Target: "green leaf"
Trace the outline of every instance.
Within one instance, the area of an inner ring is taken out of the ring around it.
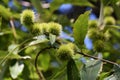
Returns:
[[[60,69],[56,70],[52,76],[51,75],[50,79],[47,80],[67,80],[67,76],[66,71],[67,71],[66,66],[61,66]]]
[[[44,71],[46,71],[48,68],[50,64],[50,55],[48,53],[44,53],[42,54],[41,54],[39,58],[40,58],[41,69]]]
[[[96,79],[98,75],[101,70],[102,66],[102,62],[97,60],[92,60],[83,65],[82,70],[81,68],[80,74],[81,80],[96,80]]]
[[[99,77],[99,80],[103,80],[110,75],[110,72],[102,72]]]
[[[37,36],[33,38],[37,40],[35,40],[30,42],[29,45],[30,46],[35,45],[41,43],[48,42],[48,40],[45,35],[39,35],[41,36]]]
[[[10,10],[5,7],[6,6],[0,5],[0,10],[1,8],[0,13],[0,17],[1,15],[3,19],[8,20],[9,20],[12,15],[13,14],[9,11]]]
[[[42,10],[41,1],[35,0],[31,0],[32,5],[36,8],[39,13],[41,13]]]
[[[38,49],[37,48],[37,46],[30,46],[26,48],[25,51],[26,54],[34,53],[34,50]]]
[[[78,75],[80,75],[76,65],[73,59],[72,59],[68,62],[67,67],[67,72],[68,80],[80,80],[80,76]]]
[[[90,11],[86,11],[85,13],[80,15],[74,24],[73,33],[73,37],[74,35],[75,42],[79,47],[83,45],[84,43],[84,39],[87,33],[88,26],[88,22]]]
[[[93,7],[93,5],[87,0],[53,0],[51,4],[50,5],[51,9],[50,10],[52,9],[52,11],[57,10],[60,6],[61,4],[65,4],[69,3],[73,5],[84,6],[88,6]],[[55,6],[55,4],[56,4],[56,5]]]
[[[21,56],[17,54],[12,54],[6,58],[9,59],[31,59],[31,57],[29,56]],[[6,57],[8,52],[6,51],[0,50],[0,61]]]
[[[105,6],[111,4],[115,4],[120,0],[102,0],[102,1]]]
[[[24,68],[24,64],[19,62],[16,62],[15,65],[9,67],[11,77],[14,79],[16,79],[21,72],[22,72]]]
[[[53,45],[56,40],[56,35],[51,34],[49,35],[50,43]]]
[[[113,68],[114,72],[114,73],[108,77],[103,80],[120,80],[120,66],[114,66],[114,70]]]
[[[26,60],[27,59],[31,59],[31,57],[29,56],[21,56],[17,54],[13,54],[6,59],[21,59]]]

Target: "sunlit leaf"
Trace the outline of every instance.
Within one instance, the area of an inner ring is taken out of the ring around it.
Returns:
[[[6,58],[9,59],[31,59],[31,57],[29,56],[21,56],[17,54],[12,54]],[[4,51],[0,50],[0,60],[4,59],[7,55],[7,51]]]
[[[36,40],[32,41],[29,45],[30,46],[34,45],[45,42],[45,40]]]
[[[84,43],[84,39],[87,33],[88,25],[88,20],[90,12],[91,11],[86,11],[85,13],[80,15],[74,24],[73,33],[73,37],[74,35],[75,42],[79,47],[83,45]]]
[[[19,62],[16,62],[15,65],[9,67],[11,77],[14,79],[15,79],[19,76],[17,75],[21,75],[19,74],[23,71],[24,67],[24,64]]]
[[[7,20],[9,20],[12,15],[12,14],[5,6],[1,5],[0,6],[0,10],[1,8],[0,13],[0,14],[2,17],[3,18]]]
[[[25,53],[30,54],[28,53],[32,53],[38,48],[36,46],[31,46],[25,49]]]
[[[53,44],[54,44],[54,43],[56,40],[56,35],[51,34],[49,35],[50,43]]]
[[[41,66],[40,66],[43,71],[46,71],[48,68],[50,64],[50,55],[48,53],[44,53],[40,55],[40,58],[39,56]]]
[[[41,43],[47,42],[48,40],[45,35],[40,35],[42,36],[37,36],[33,38],[37,40],[35,40],[30,42],[29,45],[30,46],[35,45]]]
[[[33,37],[33,39],[39,40],[43,40],[47,37],[44,35],[41,35]]]
[[[6,58],[9,59],[23,59],[23,60],[27,59],[31,59],[31,57],[29,56],[21,56],[17,54],[13,54],[10,56]]]

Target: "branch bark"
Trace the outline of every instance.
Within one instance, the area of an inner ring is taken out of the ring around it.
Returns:
[[[115,65],[119,67],[120,67],[117,63],[104,59],[103,59],[90,55],[80,52],[76,52],[86,57],[92,58],[98,60],[102,60],[100,61],[104,62]]]

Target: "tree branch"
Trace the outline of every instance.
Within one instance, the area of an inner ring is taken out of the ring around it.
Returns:
[[[85,54],[81,52],[76,52],[86,57],[92,58],[97,60],[101,60],[103,62],[109,63],[115,65],[119,67],[119,65],[117,63],[107,60],[96,57],[91,55]]]

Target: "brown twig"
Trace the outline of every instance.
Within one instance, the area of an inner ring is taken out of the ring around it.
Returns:
[[[46,50],[51,48],[53,47],[47,47],[43,49],[38,52],[35,59],[35,65],[36,71],[39,77],[39,80],[45,80],[45,79],[42,73],[38,68],[37,64],[38,58],[40,54],[41,53]]]
[[[13,19],[10,19],[10,22],[13,33],[14,37],[17,38],[17,35],[14,24]]]
[[[86,57],[92,58],[95,59],[100,60],[104,62],[109,63],[114,65],[119,66],[117,63],[104,59],[103,59],[90,55],[80,52],[76,52]]]

